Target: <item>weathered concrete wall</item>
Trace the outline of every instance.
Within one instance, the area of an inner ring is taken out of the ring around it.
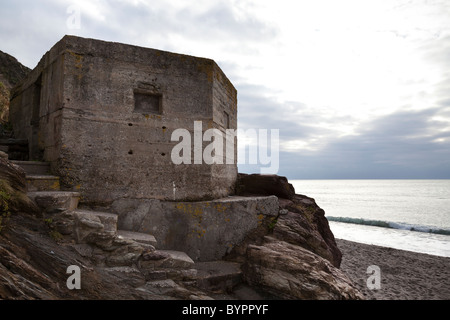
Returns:
[[[46,53],[33,71],[25,78],[23,82],[13,89],[10,108],[10,118],[16,138],[27,139],[29,143],[29,160],[43,160],[44,158],[50,161],[57,159],[60,145],[60,135],[61,119],[63,103],[63,84],[64,74],[63,66],[60,55],[63,46],[59,43]]]
[[[215,62],[211,60],[116,43],[66,36],[47,53],[33,72],[34,77],[26,80],[30,87],[40,83],[40,104],[32,103],[31,93],[25,90],[17,91],[13,115],[14,131],[31,141],[41,136],[40,148],[43,160],[50,161],[53,173],[61,176],[62,187],[82,192],[82,202],[93,204],[107,205],[116,199],[125,197],[149,199],[184,200],[215,199],[232,194],[237,174],[236,155],[231,164],[205,164],[175,165],[171,160],[171,150],[178,142],[170,142],[172,131],[183,127],[193,133],[195,121],[202,121],[204,130],[215,127],[222,131],[237,126],[236,91]],[[30,127],[29,123],[33,108],[39,110],[39,126]],[[33,155],[32,160],[42,160]]]
[[[119,215],[118,220],[118,229],[148,233],[154,235],[158,244],[158,248],[185,251],[193,260],[204,261],[210,261],[223,258],[235,246],[241,243],[248,234],[259,226],[265,218],[276,218],[279,212],[279,205],[277,196],[269,196],[267,197],[229,197],[212,201],[192,202],[173,202],[154,200],[132,199],[120,199],[113,202],[112,210]]]
[[[223,132],[229,129],[237,129],[237,93],[233,86],[217,65],[214,65],[213,99],[213,117],[215,125]],[[224,135],[224,165],[212,167],[212,177],[214,181],[219,181],[223,184],[228,185],[234,184],[236,180],[234,178],[238,174],[236,165],[234,165],[237,161],[237,138],[229,133],[228,138],[232,140],[234,145],[233,152],[227,153],[226,144],[227,135]]]

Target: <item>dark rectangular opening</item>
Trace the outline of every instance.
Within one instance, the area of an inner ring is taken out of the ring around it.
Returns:
[[[224,125],[225,129],[229,129],[230,128],[230,124],[229,121],[230,123],[229,114],[226,112],[224,112]]]
[[[149,93],[138,91],[134,91],[134,113],[151,114],[162,114],[162,94],[157,94]]]
[[[39,140],[40,130],[40,112],[41,102],[42,80],[42,73],[32,86],[32,115],[30,120],[31,132],[31,137],[29,143],[29,160],[43,160],[43,156],[44,150],[41,148]]]

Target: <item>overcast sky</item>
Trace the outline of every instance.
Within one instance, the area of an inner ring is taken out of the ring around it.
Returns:
[[[32,69],[45,52],[66,34],[119,42],[210,58],[216,61],[238,90],[238,128],[280,129],[280,174],[292,179],[377,178],[450,178],[450,1],[404,0],[331,0],[289,1],[282,0],[188,1],[179,0],[147,1],[76,1],[50,0],[38,1],[2,0],[0,15],[0,50],[10,54]],[[72,23],[77,7],[80,13],[79,28]],[[240,171],[254,171],[259,168],[240,165]]]

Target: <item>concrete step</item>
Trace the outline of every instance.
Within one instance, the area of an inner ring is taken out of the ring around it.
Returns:
[[[47,213],[52,214],[68,210],[75,210],[78,205],[80,197],[80,193],[76,192],[60,191],[37,191],[33,192],[28,192],[28,196],[35,201],[38,206]]]
[[[40,191],[59,191],[60,189],[60,185],[59,178],[58,176],[46,175],[36,175],[32,174],[34,175],[27,175],[26,178],[28,189],[29,192]]]
[[[25,161],[13,160],[12,162],[17,165],[23,168],[25,171],[27,175],[46,175],[50,174],[50,164],[46,162],[32,161]]]
[[[220,261],[200,262],[195,263],[195,269],[197,269],[197,286],[205,290],[213,292],[232,292],[233,288],[242,282],[242,272],[239,263],[225,261],[219,260]]]
[[[119,238],[128,239],[130,239],[139,243],[150,245],[156,247],[157,243],[156,238],[152,235],[144,233],[135,232],[123,230],[118,230],[117,234]]]
[[[87,210],[78,209],[74,210],[74,214],[80,222],[81,221],[88,223],[90,222],[101,223],[103,226],[102,231],[109,232],[117,233],[117,227],[118,215],[106,212],[93,211]]]

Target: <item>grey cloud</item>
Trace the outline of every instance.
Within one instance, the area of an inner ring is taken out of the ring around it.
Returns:
[[[315,135],[328,133],[330,129],[316,127],[315,124],[320,121],[321,115],[306,111],[306,106],[301,103],[281,103],[267,96],[273,96],[275,93],[263,86],[252,85],[247,83],[241,83],[237,85],[238,93],[238,127],[242,129],[279,129],[280,136],[280,140],[284,142],[292,140],[305,139]]]
[[[234,50],[233,44],[237,44],[249,52],[253,52],[251,43],[258,41],[267,41],[277,36],[277,30],[259,19],[250,12],[246,12],[238,20],[234,15],[231,3],[222,1],[216,3],[204,11],[200,8],[192,7],[182,10],[171,6],[170,3],[149,5],[141,3],[134,5],[121,1],[98,2],[101,12],[105,19],[97,19],[89,12],[81,10],[81,30],[71,30],[67,28],[66,23],[68,17],[67,8],[77,2],[48,0],[38,1],[15,1],[7,0],[2,3],[2,9],[0,13],[0,28],[2,32],[0,36],[1,49],[15,56],[30,68],[34,67],[40,58],[51,46],[68,33],[88,37],[141,45],[147,45],[165,50],[184,52],[182,48],[171,40],[172,35],[180,36],[191,42],[206,41],[212,44],[226,49],[226,43],[231,46],[229,50]]]
[[[450,90],[450,72],[448,72],[444,74],[442,79],[439,83],[435,85],[434,95],[436,96],[436,102],[439,106],[444,107],[449,107],[450,105],[450,100],[449,96]],[[442,65],[443,70],[450,70],[450,58],[446,65]],[[450,49],[448,53],[449,59],[450,57]]]
[[[241,20],[236,17],[233,13],[232,4],[227,2],[221,1],[205,12],[198,14],[194,13],[188,9],[187,15],[191,17],[192,20],[204,27],[205,28],[200,28],[200,33],[209,33],[218,35],[222,34],[240,40],[245,39],[249,41],[254,41],[267,40],[276,36],[277,32],[274,28],[269,26],[255,17],[248,13],[245,14],[245,19]],[[184,11],[183,15],[187,13]]]
[[[139,33],[158,37],[162,36],[168,37],[172,34],[180,35],[192,41],[205,40],[213,43],[230,42],[251,42],[272,39],[276,34],[276,30],[250,14],[252,12],[246,12],[243,19],[237,19],[233,12],[231,3],[223,1],[214,3],[209,9],[203,10],[195,6],[190,6],[180,10],[169,5],[171,4],[154,6],[140,4],[136,6],[129,5],[120,1],[111,1],[109,7],[107,19],[113,23],[105,23],[98,27],[103,29],[125,34],[133,32],[133,36],[139,36]]]
[[[435,66],[441,72],[441,79],[434,85],[432,94],[435,98],[436,104],[439,106],[445,107],[450,105],[449,100],[450,76],[450,35],[440,38],[435,38],[425,41],[418,49],[422,54],[424,59]]]
[[[426,58],[433,62],[438,64],[442,64],[446,65],[449,64],[450,44],[450,35],[440,38],[433,38],[426,40],[420,48],[423,52]]]
[[[374,120],[363,128],[362,132],[363,136],[369,133],[371,137],[377,137],[386,138],[386,135],[392,139],[404,139],[411,136],[423,135],[426,128],[429,127],[427,123],[431,117],[439,113],[439,109],[434,108],[418,111],[400,111]]]
[[[445,107],[450,107],[450,98],[444,97],[442,98],[438,101],[438,102],[440,106]]]
[[[438,143],[432,141],[440,136],[448,137],[448,134],[443,134],[439,130],[445,128],[445,123],[438,127],[432,127],[437,124],[429,122],[430,117],[438,113],[438,109],[416,112],[409,112],[403,111],[373,120],[359,136],[350,136],[330,141],[326,148],[313,154],[295,153],[282,153],[280,163],[280,173],[293,178],[307,179],[316,178],[322,179],[347,178],[383,178],[387,179],[406,178],[450,178],[450,141]]]
[[[57,41],[63,36],[66,31],[67,6],[54,6],[51,1],[46,0],[40,1],[12,1],[7,0],[2,2],[2,8],[0,11],[0,42],[1,50],[14,56],[22,63],[28,67],[33,68],[45,52]]]

